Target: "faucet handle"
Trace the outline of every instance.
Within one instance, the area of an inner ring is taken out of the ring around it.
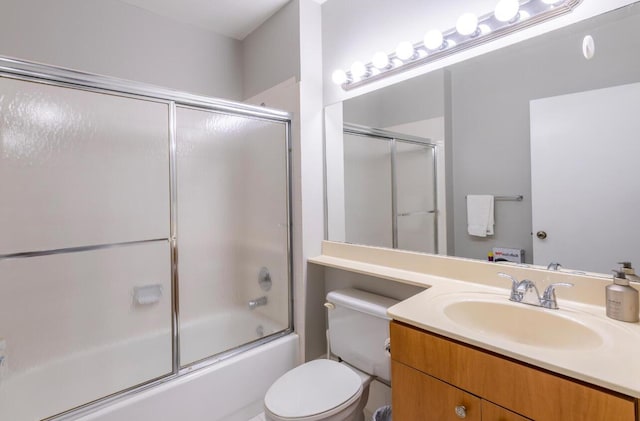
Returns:
[[[516,278],[511,275],[501,272],[496,273],[501,277],[510,279],[512,282],[512,289],[514,290],[517,288],[518,284],[518,282]]]
[[[498,272],[498,276],[509,279],[512,281],[510,300],[518,302],[522,301],[522,299],[524,295],[521,291],[518,290],[519,283],[516,278],[508,274],[502,272]]]
[[[558,309],[555,292],[555,287],[573,287],[574,285],[573,283],[560,282],[556,283],[553,283],[547,286],[543,293],[541,300],[541,305],[546,308],[553,309]]]

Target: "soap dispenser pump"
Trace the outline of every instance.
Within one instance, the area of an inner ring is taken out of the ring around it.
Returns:
[[[614,270],[613,284],[606,286],[606,315],[611,318],[626,322],[639,322],[639,294],[637,290],[629,285],[629,281],[626,277],[624,269],[619,270]]]
[[[631,262],[618,262],[621,266],[620,270],[624,272],[625,274],[625,278],[631,282],[640,282],[640,278],[635,272]]]

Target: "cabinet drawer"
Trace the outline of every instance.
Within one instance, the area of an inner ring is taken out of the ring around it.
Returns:
[[[520,414],[538,421],[558,421],[615,420],[619,421],[636,419],[635,399],[629,397],[579,383],[469,346],[463,345],[424,331],[395,322],[391,322],[392,359],[407,365]]]
[[[491,403],[483,399],[481,402],[482,413],[482,417],[483,421],[532,421],[529,419],[521,416],[506,409]]]
[[[394,421],[458,421],[463,417],[456,414],[456,409],[464,407],[465,421],[481,421],[481,402],[479,398],[400,363],[392,361],[392,377],[393,381],[392,394],[393,417]]]

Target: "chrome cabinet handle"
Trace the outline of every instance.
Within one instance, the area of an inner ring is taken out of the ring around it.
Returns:
[[[459,405],[455,407],[455,412],[458,417],[459,418],[463,419],[466,418],[466,407],[462,405]]]

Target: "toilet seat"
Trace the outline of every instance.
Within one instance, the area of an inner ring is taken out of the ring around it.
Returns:
[[[344,365],[332,360],[321,359],[308,362],[295,368],[276,380],[266,393],[264,402],[265,408],[273,418],[283,420],[311,421],[324,419],[346,409],[360,399],[362,392],[362,379],[353,370]]]

